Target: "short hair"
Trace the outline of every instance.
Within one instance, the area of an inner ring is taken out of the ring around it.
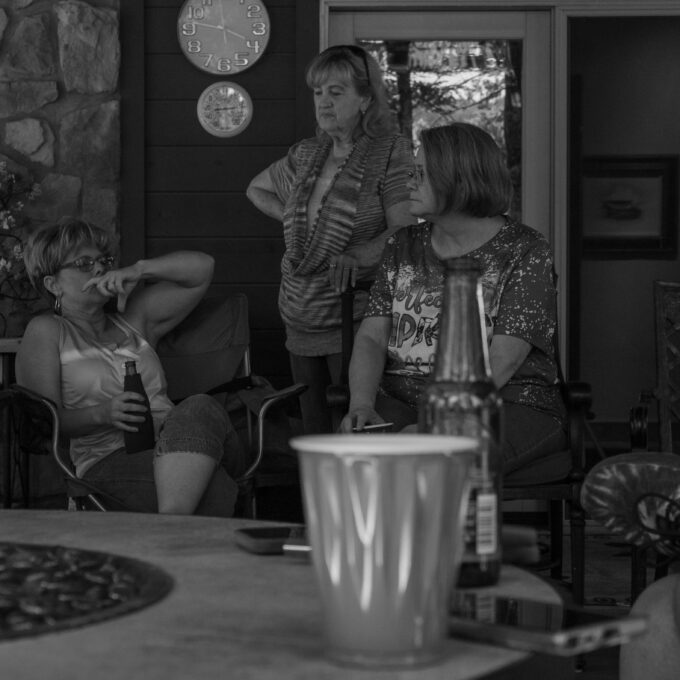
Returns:
[[[510,208],[513,190],[511,177],[503,153],[489,133],[475,125],[457,122],[448,125],[422,130],[420,137],[425,157],[425,165],[428,178],[437,202],[439,214],[453,210],[477,217],[489,217],[505,214]]]
[[[352,83],[359,95],[363,97],[370,97],[370,102],[362,118],[361,125],[364,132],[371,137],[375,137],[396,132],[396,123],[390,108],[382,75],[379,64],[366,50],[356,45],[335,45],[328,48],[315,57],[306,68],[306,83],[313,90],[327,81],[332,75],[336,75]]]
[[[116,240],[110,233],[83,220],[71,217],[65,217],[55,224],[50,225],[40,228],[31,235],[24,249],[24,260],[28,276],[33,286],[41,295],[51,298],[51,294],[44,287],[44,277],[57,273],[70,254],[83,247],[90,245],[96,247],[104,254],[115,255],[117,250]]]

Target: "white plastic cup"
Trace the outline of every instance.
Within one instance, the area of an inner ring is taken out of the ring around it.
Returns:
[[[407,667],[437,662],[443,656],[447,631],[447,604],[450,590],[455,581],[462,557],[464,508],[467,500],[468,472],[474,459],[475,441],[471,438],[422,434],[337,435],[301,436],[290,441],[300,458],[306,523],[317,582],[322,600],[327,648],[332,660],[344,664],[385,668]]]

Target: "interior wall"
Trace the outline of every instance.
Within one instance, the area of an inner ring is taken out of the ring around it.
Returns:
[[[271,26],[271,38],[264,56],[244,72],[219,77],[199,70],[181,54],[176,27],[182,0],[144,0],[144,8],[144,184],[144,253],[149,257],[180,249],[201,249],[213,255],[217,265],[209,296],[242,292],[248,296],[253,370],[279,386],[290,384],[290,371],[283,327],[277,305],[283,243],[281,225],[252,207],[245,194],[248,183],[256,174],[287,153],[289,147],[301,137],[313,134],[312,102],[302,72],[307,61],[318,50],[317,3],[309,1],[309,12],[305,12],[292,0],[266,0]],[[235,137],[219,138],[203,130],[196,116],[196,102],[206,87],[220,80],[233,81],[244,87],[252,98],[254,113],[249,127]],[[137,45],[124,42],[126,56]],[[127,147],[129,155],[137,151]]]
[[[680,98],[680,17],[629,17],[625,18],[577,18],[570,21],[570,65],[572,74],[581,77],[581,152],[583,156],[680,155],[680,118],[677,111]],[[580,355],[579,376],[593,385],[593,408],[598,422],[627,423],[629,410],[638,400],[640,390],[653,388],[655,380],[655,358],[652,284],[655,279],[680,281],[678,255],[672,260],[631,259],[627,260],[583,259],[580,268],[580,303],[576,311],[580,324]]]

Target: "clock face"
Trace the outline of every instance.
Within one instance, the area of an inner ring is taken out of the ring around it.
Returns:
[[[247,0],[187,0],[183,3],[177,22],[178,39],[182,52],[196,67],[211,74],[228,75],[238,73],[250,67],[263,55],[269,40],[270,30],[270,22],[266,8],[261,0],[254,2]]]
[[[249,124],[252,118],[253,108],[251,99],[247,92],[240,86],[232,82],[223,81],[215,83],[206,88],[199,98],[197,106],[198,119],[205,130],[218,137],[230,137],[240,134]]]

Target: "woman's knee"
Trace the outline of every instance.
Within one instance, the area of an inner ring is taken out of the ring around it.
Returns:
[[[205,454],[219,463],[223,454],[223,445],[229,431],[233,429],[226,411],[216,400],[209,396],[201,394],[189,397],[173,408],[162,426],[156,446],[156,456],[177,452],[192,452]]]

